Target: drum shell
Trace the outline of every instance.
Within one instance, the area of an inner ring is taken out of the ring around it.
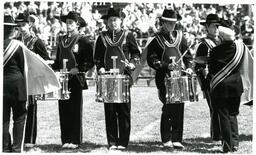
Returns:
[[[97,77],[96,88],[96,101],[100,102],[109,103],[126,103],[130,102],[130,94],[129,81],[129,77],[126,75],[101,75]]]
[[[193,74],[194,75],[189,76],[171,77],[167,77],[165,78],[166,88],[166,103],[169,104],[185,102],[189,102],[187,101],[193,102],[198,101],[198,97],[197,88],[198,85],[197,76]]]
[[[189,91],[190,101],[193,102],[198,101],[198,88],[197,90],[198,84],[198,80],[196,75],[195,74],[191,74],[193,75],[189,76],[188,81],[189,87]]]
[[[166,88],[166,104],[170,104],[181,103],[187,101],[189,101],[189,92],[188,81],[188,77],[186,76],[182,76],[180,77],[167,77],[165,78]]]

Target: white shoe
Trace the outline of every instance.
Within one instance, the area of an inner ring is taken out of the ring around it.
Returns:
[[[114,145],[113,145],[109,147],[109,150],[117,150],[118,147]]]
[[[184,149],[184,146],[179,142],[173,142],[173,147],[179,149]]]
[[[173,147],[173,145],[172,141],[169,141],[162,144],[164,145],[162,146],[167,147]]]
[[[75,149],[79,148],[78,147],[78,145],[76,144],[70,143],[68,146],[68,148]]]
[[[213,141],[213,144],[219,146],[223,145],[222,144],[222,142],[220,141]]]
[[[66,144],[62,145],[62,148],[69,148],[69,143],[64,143]]]
[[[117,148],[119,150],[125,150],[127,148],[124,146],[119,145]]]
[[[35,146],[35,144],[29,143],[25,143],[24,146],[28,148],[31,148]]]

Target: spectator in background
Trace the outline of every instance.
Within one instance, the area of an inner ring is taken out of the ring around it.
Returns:
[[[252,22],[249,16],[245,16],[243,20],[243,23],[241,27],[241,33],[243,38],[243,42],[247,45],[248,45],[249,49],[252,49],[253,42],[253,38],[254,28],[251,22]]]

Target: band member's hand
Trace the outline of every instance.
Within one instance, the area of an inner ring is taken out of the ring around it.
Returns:
[[[129,63],[127,67],[131,70],[134,70],[135,69],[135,65],[133,63]]]
[[[187,68],[186,71],[188,74],[192,75],[193,71],[191,68]]]
[[[72,68],[70,71],[70,75],[71,74],[73,75],[78,74],[79,71],[78,68],[74,67],[76,68]]]
[[[99,69],[99,74],[104,74],[105,72],[105,67],[104,69],[103,67]]]
[[[53,64],[55,62],[52,60],[45,60],[46,64],[49,65]]]

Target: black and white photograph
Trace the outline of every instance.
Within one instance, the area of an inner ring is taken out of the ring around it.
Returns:
[[[224,154],[251,154],[255,151],[254,140],[253,107],[254,89],[253,85],[255,36],[254,31],[254,24],[256,9],[254,1],[186,1],[162,0],[156,1],[146,0],[136,1],[120,0],[69,0],[22,0],[18,1],[10,0],[5,0],[0,2],[2,10],[0,14],[1,36],[3,55],[0,60],[1,64],[0,88],[0,122],[1,126],[0,153],[73,153],[100,154]]]

